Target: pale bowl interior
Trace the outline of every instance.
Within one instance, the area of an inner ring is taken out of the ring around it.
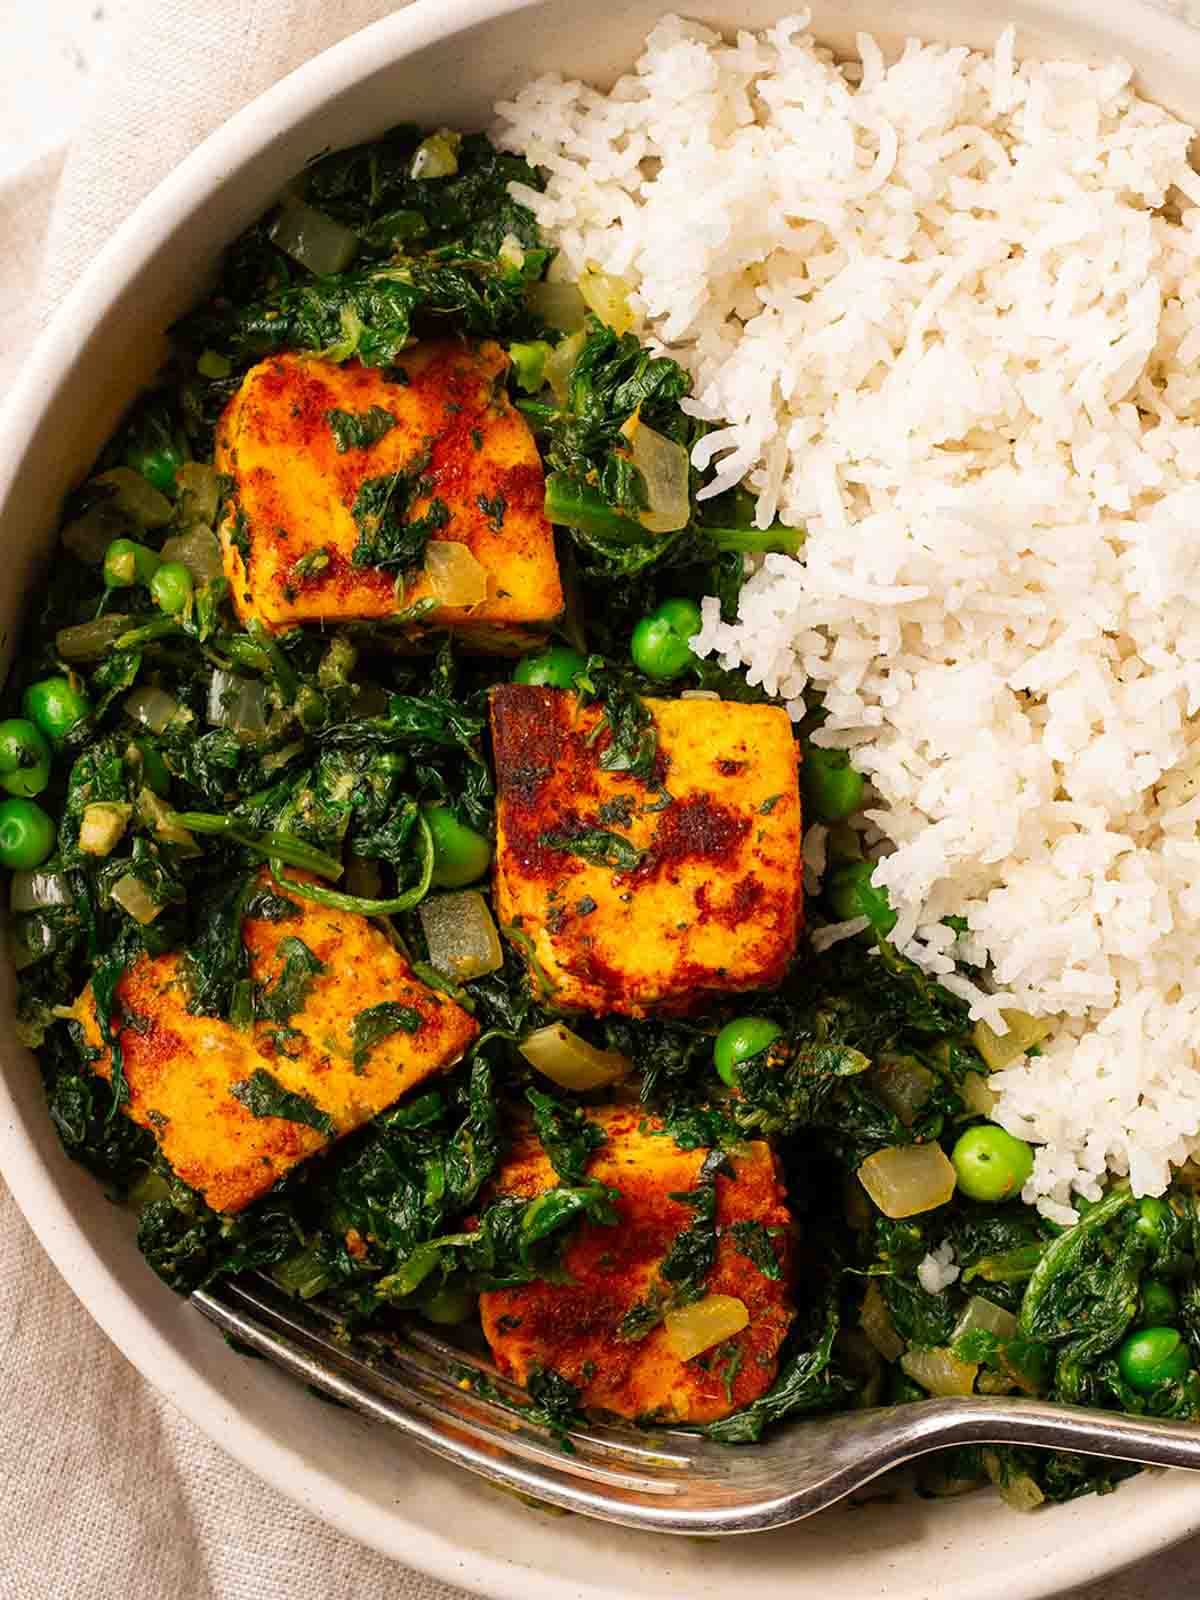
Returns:
[[[5,1027],[0,1038],[0,1168],[51,1256],[88,1309],[141,1371],[230,1453],[314,1512],[396,1559],[493,1596],[665,1600],[669,1597],[884,1595],[896,1600],[952,1593],[964,1600],[1024,1600],[1093,1578],[1200,1528],[1200,1485],[1184,1474],[1147,1474],[1108,1499],[1091,1498],[1029,1518],[1009,1512],[990,1494],[937,1503],[909,1500],[840,1510],[778,1533],[714,1542],[641,1536],[607,1525],[532,1511],[348,1414],[320,1404],[267,1367],[234,1355],[194,1310],[159,1284],[139,1258],[131,1232],[88,1176],[64,1157],[48,1120],[34,1064]],[[162,353],[162,329],[195,299],[217,253],[314,153],[376,135],[398,121],[485,127],[491,104],[537,72],[552,70],[606,84],[633,61],[661,0],[612,0],[600,7],[569,0],[421,0],[316,60],[238,116],[174,173],[113,239],[44,337],[0,419],[0,522],[6,559],[0,572],[0,646],[11,655],[24,598],[49,550],[63,493],[78,478]],[[816,10],[817,36],[846,53],[864,28],[893,49],[909,34],[985,48],[1008,21],[1017,23],[1019,54],[1131,59],[1144,91],[1182,115],[1200,115],[1200,36],[1166,11],[1124,0],[918,0],[843,0]],[[727,29],[768,24],[784,12],[777,0],[694,0],[686,14]],[[5,963],[0,976],[0,1017],[11,1010],[11,975]]]

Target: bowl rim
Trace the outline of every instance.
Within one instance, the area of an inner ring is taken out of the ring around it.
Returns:
[[[543,5],[541,0],[417,0],[384,17],[322,51],[249,102],[211,134],[133,208],[52,314],[0,407],[0,507],[8,502],[36,439],[40,417],[86,349],[91,329],[110,311],[150,256],[228,174],[307,114],[382,67],[489,21]],[[22,1114],[6,1077],[0,1072],[0,1173],[43,1249],[88,1314],[145,1378],[227,1455],[311,1514],[396,1561],[395,1545],[379,1540],[358,1496],[316,1461],[302,1458],[269,1429],[240,1413],[230,1423],[228,1395],[192,1365],[140,1305],[76,1222],[64,1193],[22,1124]],[[1171,1473],[1137,1518],[1110,1518],[1056,1554],[1053,1591],[1111,1574],[1200,1531],[1200,1502],[1185,1493],[1184,1473]],[[390,1513],[411,1541],[402,1560],[448,1585],[508,1600],[563,1600],[564,1584],[552,1574],[462,1545],[394,1504]],[[979,1600],[1013,1600],[1051,1593],[1042,1570],[985,1576]],[[1153,0],[1139,0],[1148,27],[1174,34],[1180,51],[1195,52],[1196,30]],[[1064,26],[1095,18],[1093,0],[1053,0]],[[577,1594],[623,1600],[621,1592],[581,1576]]]

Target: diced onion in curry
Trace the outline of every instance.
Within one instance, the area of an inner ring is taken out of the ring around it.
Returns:
[[[684,1306],[671,1309],[663,1316],[666,1338],[673,1354],[681,1360],[688,1360],[736,1335],[748,1326],[750,1319],[748,1310],[743,1301],[730,1295],[713,1293]]]
[[[875,1152],[864,1161],[858,1170],[859,1180],[880,1211],[889,1218],[898,1219],[919,1214],[937,1208],[949,1200],[956,1186],[956,1171],[939,1144],[893,1146]]]
[[[620,1081],[632,1071],[631,1061],[619,1052],[599,1050],[561,1023],[554,1023],[533,1031],[520,1045],[521,1052],[534,1068],[562,1088],[583,1092]]]
[[[421,903],[418,912],[427,943],[430,962],[439,971],[456,981],[463,982],[497,970],[503,965],[503,953],[495,923],[484,897],[475,889],[432,896]]]

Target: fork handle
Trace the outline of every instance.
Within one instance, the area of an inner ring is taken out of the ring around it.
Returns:
[[[700,1533],[760,1530],[785,1524],[821,1511],[893,1469],[945,1448],[968,1445],[1003,1444],[1069,1451],[1100,1458],[1157,1466],[1200,1469],[1200,1426],[1023,1398],[971,1396],[942,1398],[804,1420],[779,1429],[758,1447],[762,1468],[757,1485],[763,1492],[753,1507],[734,1514],[718,1512],[693,1518],[686,1531]],[[684,1531],[683,1519],[675,1517],[670,1531]]]
[[[964,1397],[922,1402],[891,1409],[885,1408],[862,1416],[879,1417],[879,1426],[892,1433],[902,1421],[906,1436],[894,1460],[905,1460],[956,1444],[1010,1444],[1071,1451],[1091,1456],[1156,1466],[1200,1469],[1200,1425],[1015,1397]]]

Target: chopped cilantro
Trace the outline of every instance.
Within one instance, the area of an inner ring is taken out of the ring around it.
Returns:
[[[325,413],[325,419],[334,436],[336,448],[339,454],[355,449],[366,449],[375,444],[397,425],[397,418],[381,406],[373,406],[364,413],[355,413],[338,409],[332,409]]]
[[[287,1089],[265,1068],[257,1068],[249,1078],[232,1084],[230,1092],[255,1118],[277,1118],[306,1125],[327,1136],[333,1136],[335,1125],[330,1117],[304,1095]]]

